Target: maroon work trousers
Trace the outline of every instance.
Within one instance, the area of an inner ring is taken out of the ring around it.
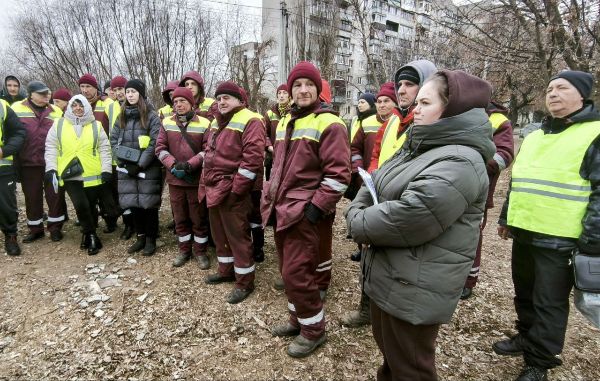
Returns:
[[[235,274],[236,282],[236,288],[250,290],[254,288],[255,270],[251,235],[249,221],[252,206],[250,196],[246,195],[239,198],[232,193],[217,206],[208,208],[211,234],[215,243],[218,263],[218,272],[223,276],[231,276]]]
[[[375,302],[371,301],[370,305],[373,336],[384,358],[384,362],[377,371],[377,381],[434,381],[438,379],[435,364],[435,344],[440,324],[424,325],[414,325],[397,318],[387,313],[378,307]]]
[[[38,233],[44,231],[43,218],[44,209],[43,205],[44,197],[48,206],[48,214],[47,225],[48,231],[61,231],[64,222],[66,210],[65,197],[63,187],[59,187],[57,192],[55,192],[51,183],[44,183],[45,168],[42,166],[20,167],[21,184],[25,199],[27,222],[28,227],[31,233]]]
[[[320,297],[318,282],[319,275],[317,271],[320,261],[319,251],[320,249],[319,224],[313,224],[304,217],[301,221],[286,229],[275,233],[275,241],[277,252],[279,258],[280,272],[284,281],[286,294],[288,299],[288,308],[290,315],[290,323],[296,327],[300,327],[302,336],[313,341],[325,334],[325,321],[323,303]]]
[[[200,203],[198,200],[198,188],[193,186],[188,187],[169,184],[169,192],[172,212],[174,217],[176,234],[178,238],[178,245],[180,253],[192,253],[196,256],[207,254],[209,229],[208,220],[208,212],[205,199]]]
[[[326,216],[318,222],[317,227],[319,236],[319,240],[318,263],[316,271],[316,280],[319,290],[324,291],[328,289],[331,280],[332,262],[332,250],[333,228],[335,217],[335,213]]]

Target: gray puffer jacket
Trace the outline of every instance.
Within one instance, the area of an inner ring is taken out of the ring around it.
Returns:
[[[364,184],[346,212],[348,228],[356,242],[370,245],[362,263],[364,290],[379,307],[388,313],[411,324],[433,324],[449,322],[454,311],[474,258],[488,189],[488,179],[485,164],[496,153],[492,138],[492,129],[484,109],[473,109],[462,114],[442,119],[431,125],[412,126],[407,132],[408,139],[402,149],[373,174],[379,203],[375,206]]]
[[[110,135],[111,145],[114,151],[119,143],[124,146],[140,150],[139,141],[139,136],[150,136],[150,141],[148,145],[142,152],[137,164],[140,168],[140,176],[132,177],[120,171],[124,163],[117,162],[119,203],[121,208],[125,209],[134,207],[146,209],[159,208],[161,203],[162,187],[162,179],[161,164],[155,155],[155,146],[161,124],[158,114],[152,108],[148,112],[148,129],[142,128],[138,108],[125,108],[126,116],[126,125],[121,130],[120,118],[116,121]]]

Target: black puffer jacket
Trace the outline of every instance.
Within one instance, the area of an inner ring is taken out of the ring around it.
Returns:
[[[552,236],[511,227],[511,235],[520,242],[540,247],[561,250],[570,250],[578,246],[581,251],[590,254],[600,255],[600,138],[597,138],[587,151],[580,169],[580,176],[590,181],[592,189],[586,215],[583,220],[583,231],[578,241],[570,238]],[[546,134],[557,134],[577,123],[596,121],[600,121],[600,113],[592,103],[586,103],[581,110],[563,119],[548,117],[543,121],[541,129]],[[507,226],[507,215],[510,193],[509,189],[498,223],[502,226]]]
[[[159,116],[153,109],[149,109],[148,122],[148,128],[144,129],[141,124],[138,108],[125,108],[127,124],[121,129],[120,119],[115,123],[110,135],[111,145],[114,151],[121,138],[121,145],[135,149],[140,149],[138,136],[150,136],[150,141],[148,145],[142,152],[137,164],[140,168],[140,174],[143,174],[144,178],[130,176],[126,173],[118,172],[118,183],[119,203],[121,208],[125,209],[133,207],[146,209],[159,208],[161,203],[162,183],[161,163],[155,155],[155,146],[161,124]],[[123,167],[123,163],[118,163],[118,167]]]

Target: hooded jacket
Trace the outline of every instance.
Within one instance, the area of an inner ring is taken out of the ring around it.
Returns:
[[[363,186],[346,212],[348,227],[355,242],[371,245],[362,263],[364,290],[378,306],[388,313],[412,324],[432,324],[448,322],[455,309],[475,255],[488,188],[488,181],[485,162],[493,157],[495,150],[492,140],[491,126],[483,109],[474,109],[462,114],[441,120],[429,126],[414,126],[408,131],[410,135],[404,147],[373,174],[379,204],[374,206],[367,188]]]
[[[11,105],[16,102],[24,100],[27,96],[26,92],[20,81],[15,75],[9,75],[5,77],[3,89],[0,91],[0,99],[3,99]],[[8,80],[16,80],[19,85],[19,91],[17,95],[13,97],[8,92],[6,85]]]
[[[214,115],[216,114],[217,110],[212,107],[216,102],[211,98],[206,98],[204,78],[196,71],[187,71],[182,77],[178,86],[185,87],[185,82],[187,79],[191,79],[195,81],[199,86],[197,104],[193,105],[197,114],[210,120],[214,119]]]
[[[421,87],[427,78],[428,78],[437,71],[436,67],[431,61],[427,60],[416,60],[408,63],[397,70],[394,76],[394,89],[396,96],[398,93],[398,87],[399,77],[402,71],[407,68],[411,68],[415,70],[419,77],[419,81],[418,86]],[[404,110],[401,109],[401,112],[404,118],[412,107],[411,105],[408,109]]]
[[[90,128],[95,118],[92,108],[88,100],[83,95],[79,94],[71,98],[65,111],[64,118],[71,123],[77,137],[80,137],[84,128]],[[44,157],[46,165],[45,171],[57,170],[58,156],[58,150],[59,144],[57,132],[58,119],[50,129],[46,138],[45,152]],[[112,156],[110,143],[106,134],[102,128],[98,137],[98,146],[102,168],[102,172],[112,173]],[[72,109],[72,105],[75,100],[79,100],[83,104],[84,110],[84,115],[80,118],[74,115]],[[72,180],[82,181],[82,175],[65,180],[68,181],[74,181]]]
[[[26,130],[14,111],[5,103],[6,114],[1,126],[2,130],[2,144],[1,149],[3,158],[7,157],[16,155],[23,145],[27,134]],[[0,176],[9,175],[14,175],[15,173],[14,165],[2,165],[0,168]]]
[[[414,125],[406,132],[408,136],[402,148],[372,175],[379,204],[374,204],[368,191],[364,185],[345,213],[349,231],[356,242],[370,245],[362,262],[363,284],[365,291],[380,308],[397,318],[415,325],[447,323],[451,318],[474,259],[488,190],[488,179],[485,164],[495,153],[491,125],[483,108],[473,108],[464,113],[441,119],[430,125]],[[468,94],[449,94],[459,100]],[[457,74],[459,81],[464,80],[464,75]]]
[[[590,181],[592,188],[586,214],[582,221],[583,231],[578,240],[562,237],[553,236],[510,227],[511,235],[519,242],[539,247],[563,251],[568,251],[578,247],[582,252],[595,255],[600,255],[600,138],[597,138],[590,146],[586,152],[580,170],[581,177]],[[581,110],[564,119],[553,118],[549,115],[543,122],[541,128],[545,134],[557,134],[575,124],[596,121],[600,121],[600,113],[591,101],[588,101]],[[498,221],[501,226],[507,226],[507,216],[510,194],[509,190]]]
[[[155,147],[161,124],[159,116],[148,103],[148,124],[146,130],[142,127],[138,108],[129,107],[124,105],[127,118],[125,126],[121,126],[121,117],[116,121],[110,135],[111,146],[115,149],[121,139],[121,145],[135,149],[142,150],[140,158],[137,163],[144,177],[132,177],[118,170],[118,182],[119,204],[124,209],[134,207],[148,209],[160,207],[162,190],[162,178],[161,163],[155,155]],[[149,142],[147,148],[141,149],[139,136],[149,136]],[[117,166],[122,168],[124,163],[119,162]]]

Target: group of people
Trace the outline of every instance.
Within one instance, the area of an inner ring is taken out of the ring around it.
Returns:
[[[380,380],[436,380],[435,353],[439,326],[451,320],[459,300],[470,298],[479,274],[483,230],[499,173],[513,162],[514,153],[512,129],[505,107],[492,101],[490,83],[459,70],[438,70],[431,61],[417,60],[400,67],[391,82],[383,84],[377,94],[362,94],[349,130],[331,106],[329,86],[313,63],[299,62],[290,72],[286,83],[277,87],[277,103],[263,115],[251,110],[245,89],[230,81],[219,83],[213,99],[206,97],[202,76],[192,70],[164,87],[165,106],[156,111],[147,99],[144,81],[116,76],[104,87],[109,96],[101,95],[96,78],[87,73],[78,80],[80,94],[73,96],[64,88],[53,92],[40,81],[29,82],[25,100],[15,90],[5,86],[12,98],[0,101],[0,218],[8,255],[21,254],[17,240],[15,182],[20,180],[25,198],[29,233],[22,241],[28,243],[43,237],[43,194],[48,205],[48,228],[52,241],[62,240],[61,228],[66,218],[64,189],[73,203],[82,232],[81,247],[93,256],[103,247],[96,232],[99,215],[106,221],[106,233],[115,232],[117,217],[124,217],[123,240],[137,235],[128,251],[152,255],[156,249],[158,214],[164,181],[168,186],[179,251],[172,265],[181,266],[192,259],[204,271],[211,267],[207,249],[211,238],[216,247],[217,271],[205,277],[205,284],[235,283],[226,300],[232,304],[244,301],[254,290],[255,263],[264,260],[264,228],[272,225],[281,278],[276,282],[286,293],[289,320],[272,328],[273,336],[295,336],[287,351],[293,357],[307,357],[326,341],[324,304],[332,270],[332,230],[337,204],[344,196],[352,201],[344,212],[350,237],[359,247],[351,257],[361,263],[361,296],[358,310],[343,317],[342,324],[352,327],[370,324],[384,360],[377,373]],[[517,381],[547,380],[547,370],[559,365],[566,330],[572,277],[567,261],[572,250],[600,255],[598,189],[600,116],[590,100],[594,81],[588,73],[565,71],[550,80],[545,98],[550,115],[539,130],[525,140],[515,162],[510,192],[501,214],[499,235],[514,237],[512,262],[518,335],[493,344],[493,350],[500,355],[524,355],[525,365]]]

